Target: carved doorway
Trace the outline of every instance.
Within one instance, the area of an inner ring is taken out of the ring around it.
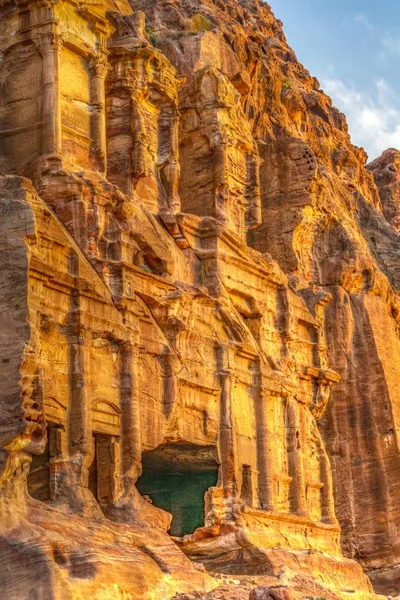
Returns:
[[[116,443],[114,436],[96,433],[94,436],[94,457],[91,465],[89,469],[89,488],[101,507],[105,508],[109,504],[113,501],[115,488],[115,471],[116,467],[115,463]]]
[[[213,446],[200,446],[192,444],[164,444],[153,450],[143,453],[142,460],[143,472],[137,483],[137,487],[140,493],[149,497],[154,505],[170,513],[173,517],[170,530],[170,534],[177,537],[192,533],[198,528],[204,526],[205,512],[205,495],[209,488],[217,485],[218,479],[218,464],[215,459],[216,451]]]
[[[93,400],[92,407],[93,446],[94,454],[92,462],[89,469],[89,481],[88,486],[90,490],[102,509],[106,510],[108,505],[115,500],[119,483],[120,469],[120,422],[121,412],[118,406],[105,399],[98,398]]]

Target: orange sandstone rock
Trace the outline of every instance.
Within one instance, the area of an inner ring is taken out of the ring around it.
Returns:
[[[373,598],[372,586],[355,559],[370,571],[377,589],[394,593],[397,585],[398,492],[397,393],[399,300],[397,295],[398,233],[385,219],[396,202],[381,184],[381,201],[363,151],[350,144],[345,120],[296,59],[268,5],[257,0],[247,2],[135,0],[115,3],[63,0],[50,4],[1,0],[0,33],[2,100],[0,111],[0,303],[2,382],[0,397],[0,583],[6,599],[80,599],[90,594],[95,600],[138,598],[159,600],[183,593],[217,599],[219,580],[204,571],[265,577],[242,584],[255,597],[294,598],[311,590],[328,598]],[[385,166],[372,164],[375,177]]]

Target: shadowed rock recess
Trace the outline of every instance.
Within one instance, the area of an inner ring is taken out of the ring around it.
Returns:
[[[400,153],[391,149],[365,168],[366,153],[351,144],[345,119],[295,56],[268,4],[253,0],[98,0],[0,0],[0,587],[2,600],[164,600],[168,599],[281,600],[373,600],[377,594],[400,595]]]

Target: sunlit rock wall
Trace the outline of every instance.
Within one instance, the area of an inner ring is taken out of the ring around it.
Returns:
[[[0,396],[0,508],[6,567],[0,578],[8,598],[30,599],[30,584],[15,584],[15,577],[27,569],[19,554],[39,557],[38,593],[44,598],[81,598],[172,597],[176,591],[209,590],[217,583],[184,555],[214,571],[275,573],[271,550],[292,565],[294,553],[307,553],[302,565],[341,594],[347,587],[368,596],[372,588],[357,564],[342,557],[342,551],[378,571],[392,566],[389,576],[373,575],[384,590],[396,579],[397,499],[397,360],[396,232],[384,218],[373,176],[364,169],[365,154],[349,144],[345,121],[294,56],[268,6],[254,1],[245,10],[237,2],[174,3],[142,1],[112,6],[63,0],[52,5],[3,3],[0,8],[1,96],[0,121],[2,329],[0,333],[4,387]]]

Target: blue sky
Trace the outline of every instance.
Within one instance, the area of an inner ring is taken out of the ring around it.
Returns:
[[[372,161],[388,147],[400,147],[400,0],[268,0],[276,17],[283,21],[285,33],[289,43],[296,53],[298,58],[320,82],[322,87],[332,98],[335,105],[346,114],[353,143],[364,147]]]

